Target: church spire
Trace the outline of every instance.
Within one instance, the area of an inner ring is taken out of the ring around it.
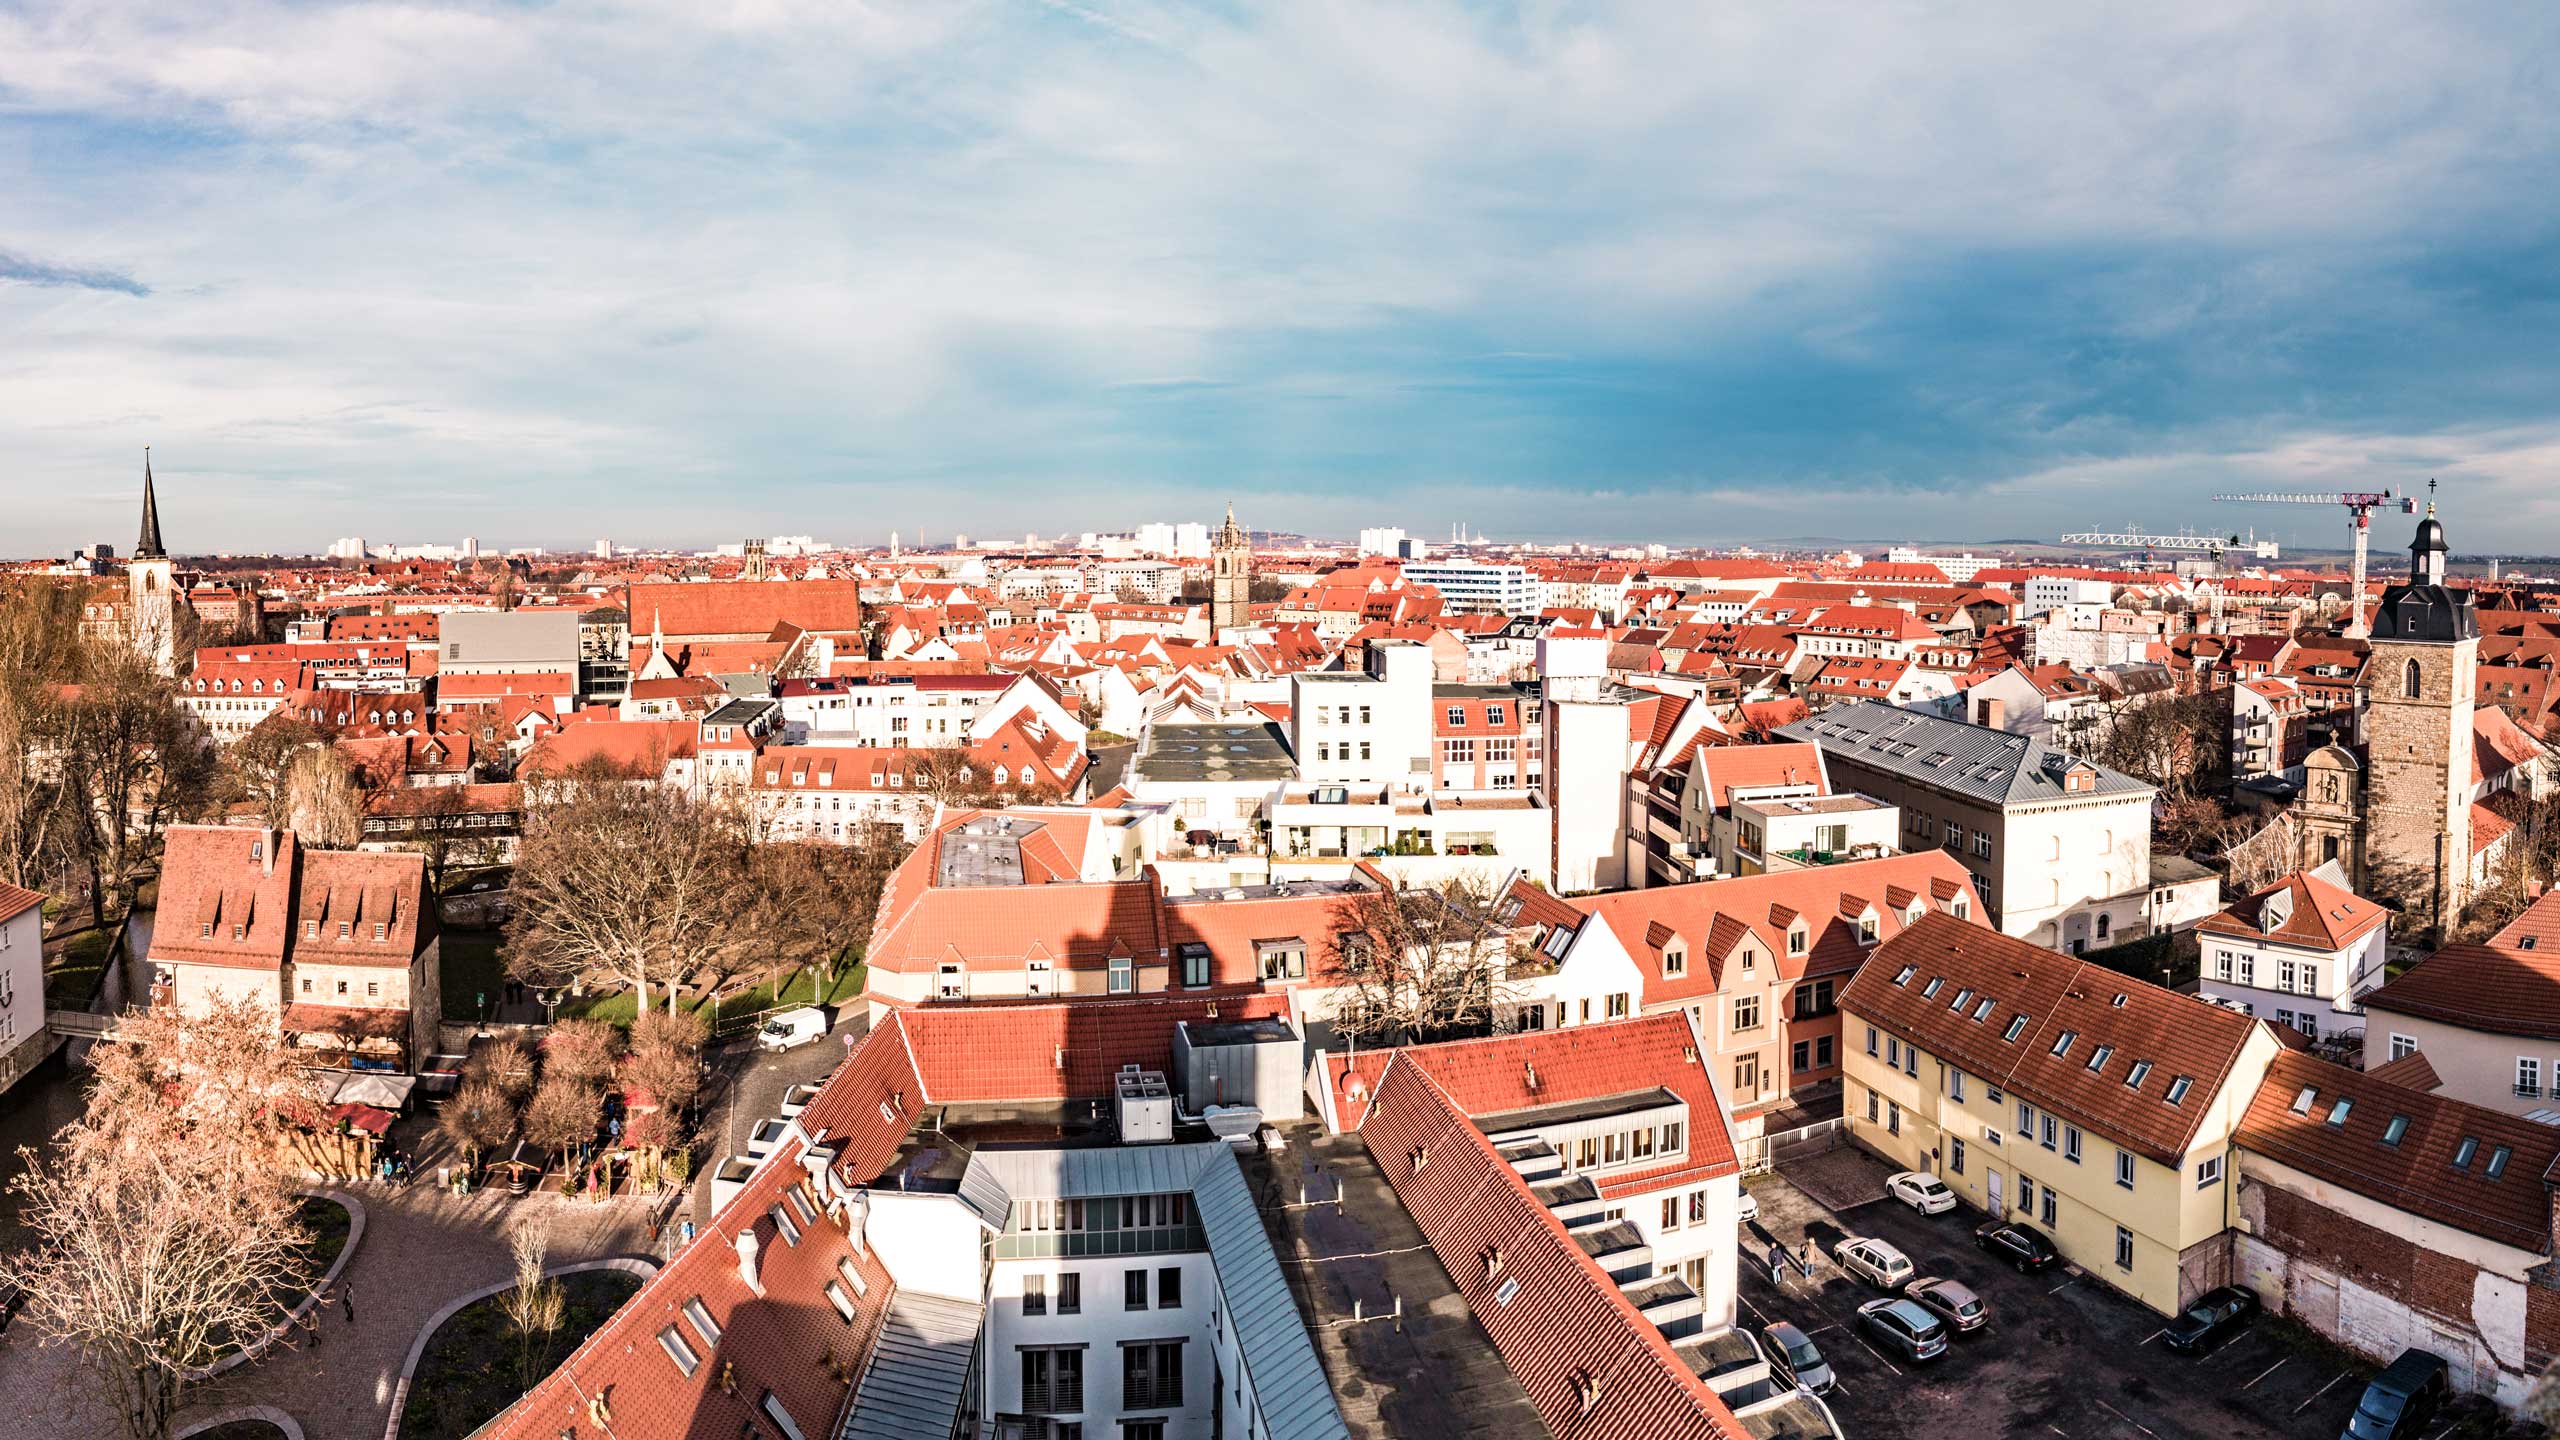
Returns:
[[[165,559],[156,507],[156,499],[148,445],[146,448],[146,469],[140,533],[132,557],[139,560]]]

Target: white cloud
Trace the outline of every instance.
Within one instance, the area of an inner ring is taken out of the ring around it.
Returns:
[[[716,517],[769,481],[779,508],[827,501],[788,477],[813,438],[837,447],[828,476],[882,493],[843,526],[1014,512],[1016,497],[901,485],[922,471],[1088,485],[1165,444],[1094,401],[1196,376],[1288,406],[1373,390],[1499,349],[1647,365],[1799,347],[1846,367],[1912,363],[1873,303],[1913,269],[1984,251],[2161,245],[2236,257],[2227,285],[2100,288],[2095,321],[2140,344],[2328,293],[2362,248],[2549,219],[2549,192],[2516,180],[2557,150],[2548,21],[2492,10],[2343,15],[2191,3],[2123,16],[2041,5],[1955,19],[1868,6],[1475,7],[1312,0],[1240,13],[1176,4],[597,4],[29,3],[0,14],[0,194],[0,248],[135,278],[149,298],[0,286],[0,498],[36,511],[39,543],[91,538],[49,518],[43,497],[100,485],[147,429],[177,466],[219,473],[220,540],[241,544],[278,525],[261,487],[324,467],[380,479],[306,515],[302,544],[363,522],[498,527],[403,501],[420,483],[577,531],[642,477],[660,477]],[[2056,436],[2141,443],[2057,392],[1986,397],[1957,375],[1933,403]],[[1675,459],[1608,481],[1640,493],[1688,482]],[[1258,411],[1239,443],[1305,425]],[[1483,411],[1466,423],[1502,435],[1517,418]],[[1701,499],[1767,508],[1748,488]]]

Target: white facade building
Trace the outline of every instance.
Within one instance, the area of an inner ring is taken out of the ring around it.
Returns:
[[[2354,894],[2334,861],[2310,871],[2299,872],[2206,918],[2197,928],[2202,995],[2319,1040],[2365,1029],[2361,997],[2384,982],[2388,911]]]
[[[42,894],[0,883],[0,1093],[4,1093],[45,1049],[42,944]]]
[[[1539,607],[1541,584],[1525,567],[1513,565],[1491,565],[1456,559],[1405,565],[1401,572],[1406,582],[1431,586],[1441,595],[1445,609],[1452,613],[1478,613],[1512,615],[1533,614]]]

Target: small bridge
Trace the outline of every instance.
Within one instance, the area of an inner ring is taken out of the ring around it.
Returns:
[[[45,1013],[46,1027],[56,1034],[68,1038],[82,1038],[96,1040],[120,1040],[121,1017],[73,1010],[48,1009]]]

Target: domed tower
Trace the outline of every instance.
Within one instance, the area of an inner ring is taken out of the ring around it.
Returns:
[[[174,674],[176,583],[173,565],[162,544],[149,450],[146,446],[146,466],[139,536],[127,568],[132,637],[136,649],[162,674]]]
[[[2394,898],[2440,927],[2457,918],[2469,895],[2473,857],[2470,794],[2478,625],[2471,591],[2444,585],[2447,539],[2431,502],[2412,542],[2409,580],[2386,588],[2375,615],[2366,670],[2368,755],[2363,867],[2369,891]]]
[[[1224,524],[1212,541],[1211,619],[1213,642],[1228,628],[1249,625],[1252,558],[1249,534],[1237,522],[1230,502]]]

